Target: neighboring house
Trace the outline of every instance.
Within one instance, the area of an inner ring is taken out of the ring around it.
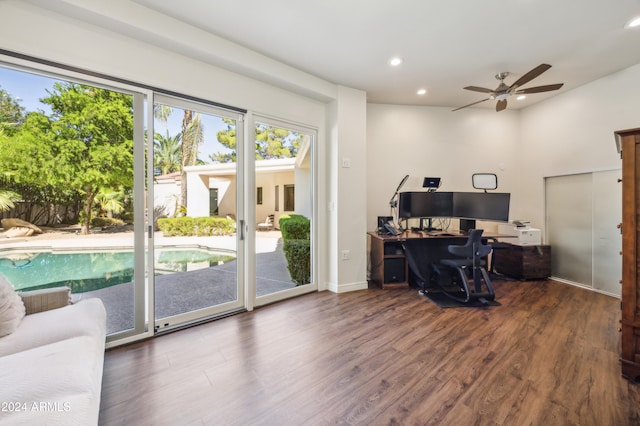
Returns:
[[[255,184],[256,219],[261,222],[270,214],[274,214],[276,227],[280,215],[294,212],[311,218],[312,209],[311,178],[309,142],[307,138],[299,150],[296,158],[261,160],[255,162]],[[236,215],[236,163],[222,163],[186,167],[188,188],[186,214],[191,217]],[[166,216],[173,216],[179,205],[181,181],[181,174],[177,172],[155,177],[154,196],[154,207],[158,210],[162,210]]]

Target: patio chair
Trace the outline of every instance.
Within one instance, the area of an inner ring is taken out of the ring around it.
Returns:
[[[264,222],[260,223],[257,224],[257,230],[262,231],[266,231],[275,229],[274,228],[274,221],[275,217],[272,213],[266,217],[266,218]]]

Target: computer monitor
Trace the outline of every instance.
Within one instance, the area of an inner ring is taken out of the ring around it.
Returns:
[[[453,217],[468,219],[474,219],[491,221],[508,222],[509,214],[510,193],[494,193],[472,192],[453,192]]]
[[[453,192],[403,192],[399,194],[398,215],[401,218],[419,218],[442,217],[451,217],[453,210]]]
[[[431,190],[431,191],[435,190],[440,187],[441,182],[441,178],[437,177],[425,177],[423,181],[423,185],[422,186]]]

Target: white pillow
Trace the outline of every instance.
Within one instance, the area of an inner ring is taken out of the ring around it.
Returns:
[[[25,315],[25,307],[21,298],[6,279],[0,274],[0,337],[10,334],[16,330]]]

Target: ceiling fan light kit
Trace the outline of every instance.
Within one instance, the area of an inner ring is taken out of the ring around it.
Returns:
[[[522,89],[519,88],[526,84],[549,69],[551,65],[545,64],[541,64],[521,77],[509,86],[504,83],[504,79],[510,74],[507,72],[502,72],[495,75],[495,78],[500,81],[498,87],[494,90],[482,87],[474,86],[467,86],[463,89],[477,92],[489,94],[489,97],[452,110],[455,111],[475,105],[488,100],[497,100],[496,107],[497,112],[504,110],[507,106],[507,98],[513,95],[520,95],[552,91],[560,89],[563,85],[563,83],[540,86]]]

